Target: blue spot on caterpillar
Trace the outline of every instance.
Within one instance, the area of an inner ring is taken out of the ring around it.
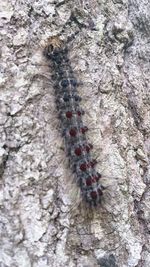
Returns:
[[[68,56],[68,52],[67,48],[60,40],[57,36],[55,36],[48,39],[48,42],[44,50],[44,54],[48,60],[52,61],[54,73],[52,77],[54,81],[54,85],[56,100],[56,105],[60,119],[61,123],[62,134],[65,140],[67,154],[72,172],[75,174],[77,182],[81,190],[84,200],[91,206],[97,206],[97,204],[101,202],[102,192],[103,187],[99,184],[99,180],[102,176],[94,168],[96,161],[91,159],[90,150],[92,149],[92,145],[88,143],[85,135],[88,128],[84,126],[82,120],[82,116],[84,113],[80,106],[81,97],[78,96],[77,88],[78,84],[73,72]]]

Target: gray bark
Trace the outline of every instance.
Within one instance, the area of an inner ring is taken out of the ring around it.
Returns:
[[[150,4],[148,0],[132,0],[52,1],[45,0],[33,1],[22,1],[6,0],[1,3],[0,23],[1,27],[1,65],[0,88],[0,131],[1,137],[0,146],[0,173],[1,177],[0,198],[0,267],[59,267],[63,266],[74,267],[150,267],[149,238],[150,228],[150,194],[149,190],[150,172],[149,160],[150,142],[150,93],[149,89],[150,71]],[[69,168],[62,138],[60,134],[59,123],[55,106],[55,99],[51,77],[52,70],[42,55],[43,46],[48,37],[60,33],[64,26],[64,31],[61,35],[65,40],[79,29],[79,25],[84,26],[69,44],[69,54],[72,66],[80,83],[79,92],[82,97],[82,105],[85,111],[84,122],[89,127],[88,138],[94,144],[93,154],[98,160],[97,168],[102,174],[102,182],[105,187],[102,204],[94,210],[87,207],[83,202],[82,197]],[[72,11],[76,19],[71,25],[66,24]],[[91,29],[94,24],[96,30]]]

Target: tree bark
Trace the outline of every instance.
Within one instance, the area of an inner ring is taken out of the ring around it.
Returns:
[[[0,198],[1,209],[0,214],[0,267],[76,267],[150,267],[149,238],[150,228],[150,193],[149,189],[150,175],[149,154],[150,148],[150,41],[150,4],[148,0],[143,0],[63,1],[23,1],[5,0],[1,5],[1,65],[0,88],[0,132],[1,136],[0,149],[0,173],[1,177]],[[82,101],[82,106],[85,112],[84,123],[89,127],[88,138],[93,144],[93,154],[98,160],[97,169],[102,175],[101,182],[105,188],[101,205],[94,209],[90,209],[84,202],[69,166],[61,133],[55,105],[55,98],[51,76],[53,71],[42,55],[44,45],[48,37],[60,34],[64,41],[73,36],[68,44],[70,60],[75,74],[80,84],[78,88]]]

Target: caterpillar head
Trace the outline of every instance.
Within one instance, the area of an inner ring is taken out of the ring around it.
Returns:
[[[54,37],[49,37],[46,44],[44,51],[44,55],[48,58],[52,59],[56,56],[61,52],[63,51],[63,43],[58,36],[52,36]]]

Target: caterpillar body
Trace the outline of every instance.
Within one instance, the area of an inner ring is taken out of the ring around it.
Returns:
[[[44,54],[48,60],[51,60],[53,69],[53,73],[52,77],[54,81],[54,87],[56,99],[56,105],[61,124],[61,128],[63,137],[65,142],[66,152],[69,159],[69,163],[73,173],[75,174],[76,181],[80,188],[83,196],[83,199],[92,206],[96,206],[99,202],[100,203],[103,192],[102,191],[103,187],[100,185],[99,180],[101,178],[101,174],[96,171],[95,168],[96,161],[91,159],[90,150],[92,149],[92,145],[87,141],[86,134],[88,128],[83,125],[82,117],[84,113],[80,105],[81,98],[78,94],[77,88],[78,84],[77,80],[74,75],[70,62],[68,55],[68,49],[57,36],[48,39],[47,45],[44,50]]]

